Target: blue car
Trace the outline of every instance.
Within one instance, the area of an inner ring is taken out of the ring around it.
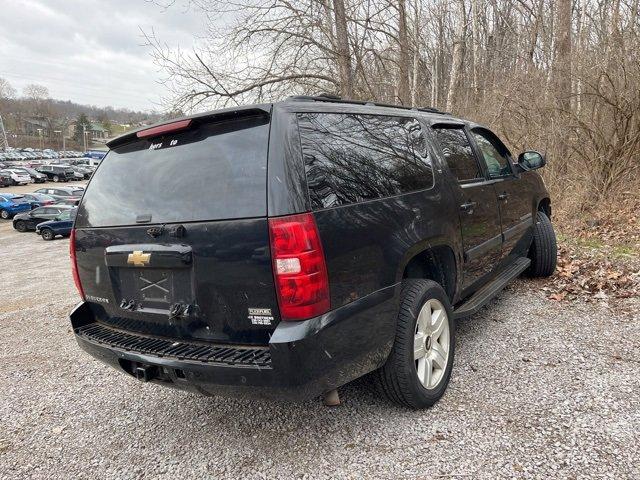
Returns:
[[[75,219],[77,211],[77,207],[63,211],[56,219],[40,223],[36,227],[36,233],[42,236],[43,239],[48,241],[52,240],[59,235],[66,237],[70,235]]]
[[[25,200],[23,196],[9,193],[2,193],[0,196],[0,218],[5,219],[11,219],[15,214],[32,210],[29,202]]]

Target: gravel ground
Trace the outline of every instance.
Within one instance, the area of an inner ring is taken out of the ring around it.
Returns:
[[[363,381],[341,388],[342,407],[324,408],[319,401],[295,404],[198,396],[137,382],[93,360],[77,348],[66,316],[78,299],[69,272],[67,257],[68,240],[45,242],[34,234],[13,232],[9,222],[1,222],[0,233],[0,477],[5,478],[376,478],[501,477],[544,478],[640,478],[640,324],[637,312],[637,298],[613,310],[603,304],[552,302],[539,292],[542,282],[518,281],[474,317],[457,325],[457,358],[450,387],[441,401],[430,410],[417,412],[396,408],[377,396]]]

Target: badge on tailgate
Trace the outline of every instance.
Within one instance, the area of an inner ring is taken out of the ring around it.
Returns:
[[[127,263],[139,267],[145,266],[150,263],[151,253],[145,253],[140,250],[136,250],[129,254],[127,259]]]

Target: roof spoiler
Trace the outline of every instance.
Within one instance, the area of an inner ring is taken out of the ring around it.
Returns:
[[[222,121],[235,119],[243,117],[263,115],[270,115],[273,104],[262,104],[218,110],[161,122],[132,131],[115,138],[105,144],[111,149],[115,148],[139,139],[151,138],[174,132],[183,131],[194,128],[198,125],[215,121]]]

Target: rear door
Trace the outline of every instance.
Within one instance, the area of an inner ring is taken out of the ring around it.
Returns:
[[[137,138],[110,151],[94,175],[81,201],[76,220],[76,245],[79,273],[87,301],[100,320],[125,329],[172,338],[248,344],[266,344],[278,320],[277,300],[273,280],[266,213],[267,154],[270,120],[268,113],[261,110],[250,110],[229,117],[195,120],[189,129],[147,138]]]
[[[451,183],[458,203],[462,240],[464,250],[463,279],[463,289],[469,289],[479,282],[497,266],[500,259],[502,247],[501,227],[498,206],[493,186],[486,180],[483,170],[477,160],[467,133],[463,125],[448,125],[433,125],[437,140],[450,171],[454,178]]]

